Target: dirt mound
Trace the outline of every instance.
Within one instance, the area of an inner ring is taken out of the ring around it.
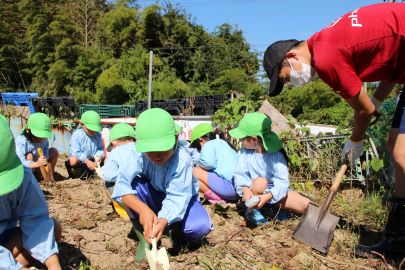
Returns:
[[[205,205],[209,212],[214,225],[213,230],[208,236],[206,244],[194,251],[181,254],[170,259],[172,269],[387,269],[382,260],[372,259],[358,259],[353,256],[352,250],[359,236],[347,229],[336,228],[330,252],[327,256],[323,256],[291,238],[292,233],[299,221],[299,217],[293,217],[285,221],[273,220],[268,224],[252,229],[246,227],[243,217],[239,215],[234,203],[221,206]],[[51,215],[61,221],[63,228],[63,237],[60,246],[60,257],[63,269],[147,269],[147,265],[136,263],[134,259],[136,241],[127,237],[131,227],[130,222],[122,220],[113,210],[108,197],[104,192],[102,181],[97,179],[86,181],[68,179],[51,185],[41,184],[48,202]],[[57,170],[61,175],[66,176],[64,169],[59,165]]]

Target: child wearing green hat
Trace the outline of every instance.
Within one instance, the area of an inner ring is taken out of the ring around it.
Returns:
[[[33,169],[34,174],[39,181],[42,177],[39,167],[46,166],[50,162],[53,173],[57,162],[58,154],[57,148],[49,147],[49,143],[48,139],[52,137],[51,126],[51,120],[45,113],[34,113],[29,116],[27,123],[22,132],[23,133],[16,138],[16,152],[23,165],[29,168]],[[38,152],[38,148],[42,148],[43,155],[41,156]]]
[[[44,196],[32,172],[29,168],[23,166],[15,151],[15,142],[7,121],[1,114],[0,116],[0,140],[2,143],[2,149],[0,152],[0,269],[26,269],[30,264],[39,262],[44,264],[49,269],[61,269],[60,263],[57,255],[58,249],[55,239],[55,234],[59,236],[61,233],[60,224],[49,217],[47,204]]]
[[[238,155],[231,144],[227,141],[223,139],[217,138],[213,128],[209,123],[202,123],[193,128],[191,134],[191,142],[190,147],[196,148],[200,153],[200,157],[198,165],[193,170],[193,176],[199,180],[199,189],[204,195],[207,200],[212,204],[221,203],[228,201],[236,200],[238,197],[234,188],[233,176],[238,162]]]
[[[139,242],[136,254],[136,258],[139,262],[145,258],[145,242],[151,243],[153,238],[160,239],[163,233],[167,228],[171,232],[172,240],[177,243],[181,242],[182,238],[189,243],[198,243],[211,231],[211,222],[207,212],[199,200],[198,191],[198,183],[192,176],[193,163],[190,156],[184,148],[177,145],[177,139],[175,127],[172,116],[164,110],[157,108],[147,110],[140,114],[136,126],[136,145],[137,151],[142,153],[141,158],[134,164],[129,164],[119,172],[118,179],[112,197],[123,202],[127,206],[127,211],[133,223]]]
[[[111,150],[106,159],[104,165],[101,169],[102,177],[109,192],[112,194],[118,175],[119,170],[126,166],[124,164],[135,164],[140,157],[140,154],[136,151],[135,142],[135,129],[128,124],[124,123],[121,123],[114,125],[110,132],[109,139],[110,139],[110,143],[109,147]]]
[[[266,203],[276,204],[282,208],[290,210],[297,213],[303,213],[309,204],[310,200],[297,192],[289,190],[289,181],[287,161],[287,156],[277,135],[271,129],[272,122],[265,114],[258,112],[246,114],[239,123],[238,127],[229,131],[230,136],[241,140],[242,146],[239,155],[239,161],[234,176],[235,186],[238,193],[246,203],[251,197],[256,196],[260,199],[256,207],[261,209]]]
[[[65,164],[69,177],[74,178],[86,179],[91,176],[94,172],[98,162],[102,162],[104,158],[104,148],[100,131],[102,130],[100,123],[100,117],[98,113],[94,111],[87,111],[81,115],[80,126],[72,135],[69,146],[69,156]]]

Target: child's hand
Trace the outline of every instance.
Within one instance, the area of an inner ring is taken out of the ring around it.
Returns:
[[[266,194],[258,195],[258,196],[260,199],[259,204],[258,202],[257,208],[260,208],[264,206],[268,201],[272,199],[272,193],[270,192]]]
[[[40,156],[42,157],[39,157],[37,161],[38,167],[47,165],[47,160],[45,156]]]
[[[153,233],[154,233],[153,237],[156,237],[157,242],[161,237],[165,229],[168,224],[168,220],[164,218],[159,218],[155,224],[154,222],[154,228]]]
[[[57,254],[52,254],[47,260],[46,258],[45,264],[48,270],[60,270],[62,269],[58,258]]]
[[[96,164],[97,162],[101,162],[102,158],[101,156],[95,156],[95,160]]]
[[[158,222],[158,219],[155,213],[149,208],[145,209],[140,212],[139,215],[139,221],[142,226],[143,226],[144,232],[144,236],[148,243],[151,243],[151,239],[154,237],[153,228],[154,224]]]
[[[89,170],[94,171],[96,166],[96,164],[90,160],[85,160],[84,162]]]
[[[249,188],[245,187],[244,186],[242,190],[243,196],[243,201],[245,201],[245,202],[249,200],[253,195],[253,194]]]

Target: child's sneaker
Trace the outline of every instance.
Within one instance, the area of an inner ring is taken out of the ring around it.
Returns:
[[[222,203],[220,204],[226,203],[225,200],[224,200],[216,194],[211,190],[208,190],[208,191],[204,193],[204,195],[205,199],[206,199],[212,204],[213,204]]]
[[[248,228],[249,227],[255,227],[261,224],[265,224],[268,223],[267,219],[263,216],[259,210],[255,208],[253,209],[248,209],[248,207],[245,211],[245,216]]]

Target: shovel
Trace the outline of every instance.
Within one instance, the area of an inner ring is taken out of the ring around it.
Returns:
[[[152,238],[152,248],[150,251],[146,246],[145,249],[146,256],[150,269],[151,270],[157,270],[159,269],[168,270],[170,269],[170,265],[169,260],[166,249],[162,246],[158,251],[157,248],[157,242],[156,238]],[[160,268],[157,267],[160,265]]]
[[[334,230],[340,218],[330,213],[328,210],[330,204],[335,195],[348,166],[347,164],[343,164],[336,175],[327,197],[323,204],[320,208],[311,203],[308,206],[306,212],[294,232],[292,237],[311,246],[315,249],[325,254],[328,252],[332,239]]]
[[[48,164],[41,166],[40,165],[40,170],[43,178],[44,180],[50,182],[54,182],[54,180],[51,166],[48,162]],[[38,154],[40,157],[44,156],[43,153],[42,149],[43,148],[39,147],[37,149]]]
[[[104,178],[101,168],[100,162],[98,161],[96,161],[96,165],[95,170],[96,174],[100,177],[99,178],[103,179]]]

